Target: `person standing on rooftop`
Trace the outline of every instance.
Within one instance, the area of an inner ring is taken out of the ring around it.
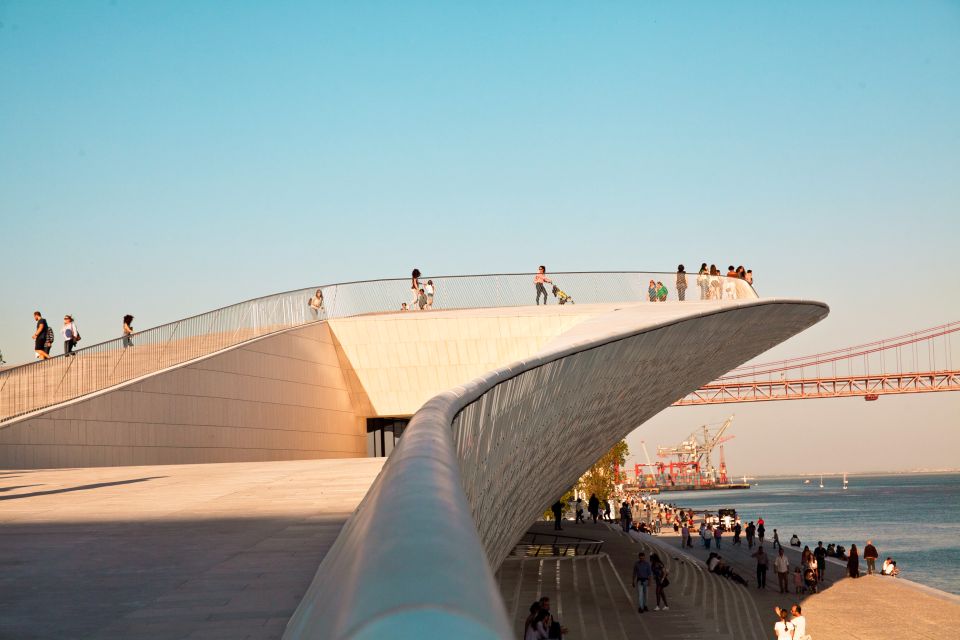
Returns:
[[[710,276],[709,280],[710,286],[710,291],[709,298],[718,300],[722,297],[721,295],[722,279],[719,271],[715,264],[711,264],[710,269]]]
[[[875,546],[873,545],[872,540],[868,540],[863,552],[863,556],[866,562],[868,575],[872,575],[875,570],[875,563],[879,556],[879,554]]]
[[[77,341],[79,341],[80,337],[73,319],[69,314],[64,317],[64,323],[62,329],[62,333],[64,340],[64,357],[68,357],[72,356],[72,352]]]
[[[709,298],[709,289],[710,285],[709,272],[706,262],[702,264],[699,270],[696,282],[700,289],[700,299],[705,300]]]
[[[546,269],[544,265],[540,265],[534,279],[536,294],[536,303],[539,307],[541,293],[543,296],[543,304],[547,305],[547,291],[544,285],[546,283],[552,284],[552,280],[546,276]]]
[[[668,291],[665,285],[661,281],[657,281],[657,300],[661,302],[665,302],[668,296]]]
[[[676,286],[678,298],[679,301],[685,301],[685,292],[688,286],[688,283],[684,265],[680,264],[678,267],[676,278]]]
[[[33,335],[33,339],[35,344],[35,352],[38,359],[42,360],[49,359],[49,351],[50,347],[47,344],[47,337],[49,326],[40,311],[35,311],[33,315],[36,323],[36,329]]]
[[[318,320],[320,314],[323,309],[324,303],[323,294],[321,289],[317,289],[313,297],[308,300],[308,306],[314,321]]]
[[[738,275],[734,267],[730,264],[726,277],[723,281],[723,297],[726,299],[732,299],[736,298],[736,281]]]
[[[131,336],[134,332],[132,325],[134,318],[134,316],[128,314],[123,317],[122,343],[124,348],[132,347],[133,344]]]
[[[419,281],[421,274],[420,270],[417,268],[412,269],[411,282],[411,295],[410,308],[414,309],[418,307],[418,303],[421,287]]]
[[[744,277],[748,284],[753,285],[753,274],[752,270],[746,270],[745,275]]]
[[[654,280],[650,280],[648,286],[648,297],[650,302],[655,302],[657,299],[657,286]]]
[[[424,288],[427,298],[427,303],[426,307],[428,310],[432,309],[434,300],[435,291],[435,287],[434,283],[432,279],[428,279],[426,286]]]

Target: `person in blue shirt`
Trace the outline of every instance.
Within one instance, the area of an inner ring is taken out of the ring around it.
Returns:
[[[653,574],[651,564],[646,558],[644,553],[640,552],[633,568],[632,581],[633,586],[637,589],[638,603],[638,612],[642,613],[649,610],[647,607],[647,587],[650,579]]]

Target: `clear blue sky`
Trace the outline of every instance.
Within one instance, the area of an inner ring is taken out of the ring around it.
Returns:
[[[414,264],[430,274],[523,270],[545,262],[552,269],[673,269],[678,262],[744,263],[754,269],[761,294],[824,299],[833,309],[830,319],[772,354],[795,355],[890,335],[960,317],[960,2],[444,3],[173,2],[0,0],[0,246],[5,266],[0,277],[0,348],[9,363],[30,360],[33,308],[53,319],[72,312],[89,342],[116,336],[123,313],[134,313],[140,329],[261,294],[347,279],[406,275]],[[959,401],[891,398],[872,414],[893,434],[893,422],[946,402],[929,435],[960,431]],[[864,406],[840,402],[778,404],[777,415],[802,415],[800,404],[852,417]],[[672,410],[650,425],[680,438],[701,419]],[[960,466],[960,439],[953,446],[937,460]],[[737,427],[750,430],[750,413],[774,410],[740,408]]]

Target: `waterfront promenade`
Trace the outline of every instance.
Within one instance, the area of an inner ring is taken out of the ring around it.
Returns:
[[[807,631],[814,640],[887,640],[891,638],[941,640],[945,629],[960,628],[960,597],[897,578],[867,576],[854,580],[846,577],[845,566],[835,561],[828,565],[826,582],[819,593],[811,595],[779,594],[772,564],[771,542],[764,546],[771,558],[767,589],[756,589],[754,562],[745,543],[737,548],[725,543],[720,553],[749,584],[745,589],[732,581],[706,572],[705,562],[708,552],[695,540],[693,549],[680,550],[679,535],[665,528],[662,535],[625,534],[616,525],[566,522],[562,534],[603,540],[602,550],[609,560],[589,556],[577,559],[535,558],[508,560],[498,573],[502,593],[518,630],[522,625],[524,611],[537,594],[550,595],[558,618],[570,629],[569,639],[592,637],[604,629],[603,637],[712,638],[771,638],[774,621],[773,607],[800,603],[807,621]],[[632,566],[639,551],[666,556],[672,584],[667,588],[670,610],[656,612],[653,587],[648,592],[650,613],[637,614],[635,593],[630,584]],[[539,522],[531,529],[547,534],[553,533],[553,523]],[[799,561],[799,551],[786,547],[792,566]]]

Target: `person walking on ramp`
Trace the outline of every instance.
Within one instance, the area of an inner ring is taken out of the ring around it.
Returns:
[[[633,568],[633,586],[637,589],[638,605],[638,612],[642,613],[649,610],[647,606],[647,588],[649,580],[652,575],[652,568],[650,564],[646,559],[644,553],[640,552]]]

